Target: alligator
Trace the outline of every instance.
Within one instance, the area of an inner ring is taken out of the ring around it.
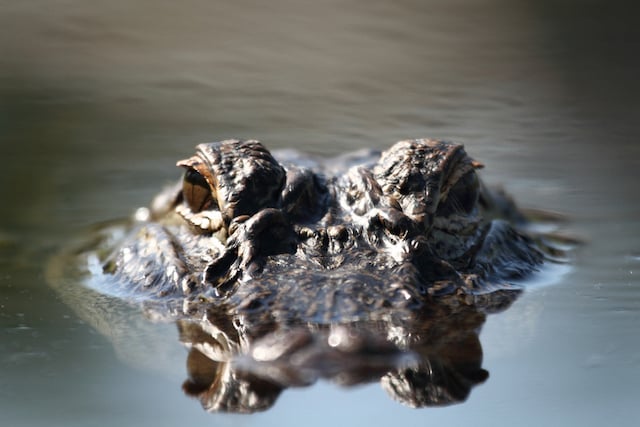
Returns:
[[[462,144],[430,139],[400,140],[384,152],[366,151],[321,161],[292,151],[272,154],[257,140],[233,140],[197,145],[195,155],[176,164],[184,170],[183,178],[157,195],[148,208],[140,208],[127,226],[106,226],[96,244],[81,251],[93,276],[102,276],[98,290],[122,299],[142,302],[150,316],[177,321],[183,343],[192,349],[189,357],[190,379],[185,382],[185,392],[199,397],[206,409],[251,412],[269,407],[284,387],[307,385],[321,377],[348,384],[378,379],[393,397],[412,407],[463,401],[474,384],[484,381],[488,373],[481,368],[482,353],[477,334],[486,314],[505,310],[522,291],[513,283],[540,269],[544,262],[561,253],[546,242],[544,236],[531,230],[526,216],[502,190],[487,187],[477,176],[482,164],[468,156]],[[252,390],[247,381],[265,394],[260,398],[239,396],[240,391]]]

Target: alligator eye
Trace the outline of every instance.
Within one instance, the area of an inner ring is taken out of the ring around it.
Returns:
[[[475,171],[471,171],[464,174],[448,192],[446,199],[439,204],[437,212],[437,216],[448,216],[452,214],[463,214],[468,215],[472,213],[476,206],[479,196],[479,181]]]
[[[194,169],[189,168],[185,173],[183,181],[183,196],[192,212],[197,213],[217,205],[210,188],[205,178],[198,172]]]

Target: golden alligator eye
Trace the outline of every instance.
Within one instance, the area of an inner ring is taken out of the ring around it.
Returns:
[[[437,216],[448,216],[452,214],[462,214],[467,215],[471,214],[476,207],[479,196],[479,181],[475,171],[469,171],[459,179],[453,187],[448,191],[446,199],[439,204],[437,212]]]
[[[213,207],[217,208],[217,204],[213,196],[209,185],[204,177],[199,172],[194,169],[188,168],[184,175],[183,184],[183,195],[185,200],[192,212],[196,213]]]

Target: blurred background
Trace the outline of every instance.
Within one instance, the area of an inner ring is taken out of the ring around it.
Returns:
[[[640,42],[639,9],[634,2],[583,0],[455,0],[199,1],[157,1],[0,0],[0,401],[0,410],[9,425],[174,425],[178,422],[257,425],[294,424],[302,414],[310,424],[366,422],[375,426],[399,421],[486,425],[632,425],[640,416],[636,403],[640,384],[640,292],[639,197],[640,159]],[[44,270],[49,256],[93,223],[129,215],[179,174],[174,161],[189,156],[197,143],[230,138],[258,138],[270,148],[293,148],[322,157],[362,148],[384,148],[402,138],[431,137],[462,141],[471,155],[486,164],[484,180],[504,185],[521,205],[564,212],[572,219],[567,228],[589,241],[578,253],[571,272],[553,278],[553,286],[534,286],[507,312],[490,317],[481,335],[491,379],[473,392],[467,403],[445,409],[412,411],[389,400],[376,385],[350,391],[325,383],[309,389],[285,392],[272,411],[249,418],[207,414],[179,391],[185,362],[173,325],[166,325],[167,342],[179,356],[156,365],[152,354],[146,368],[134,367],[49,289]]]

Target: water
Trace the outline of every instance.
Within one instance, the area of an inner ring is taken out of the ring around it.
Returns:
[[[271,1],[203,2],[111,2],[103,4],[73,1],[0,2],[0,155],[2,160],[0,230],[0,411],[7,426],[196,425],[299,425],[422,423],[453,425],[633,425],[640,415],[637,403],[640,386],[640,205],[637,186],[640,175],[640,107],[637,11],[622,2],[572,1],[395,1],[333,0],[325,2]],[[251,417],[208,413],[182,392],[186,355],[173,324],[151,326],[167,340],[118,347],[79,316],[45,283],[45,262],[56,249],[94,223],[128,215],[179,174],[174,161],[189,155],[195,143],[232,137],[259,137],[269,148],[294,148],[317,154],[334,154],[364,147],[383,148],[402,137],[438,137],[464,142],[469,153],[486,164],[484,180],[503,183],[522,205],[560,211],[573,218],[566,229],[588,241],[576,254],[572,269],[547,286],[532,286],[508,311],[489,317],[480,335],[489,381],[473,390],[467,402],[446,408],[410,410],[389,399],[377,384],[348,390],[329,383],[285,391],[271,410]]]

